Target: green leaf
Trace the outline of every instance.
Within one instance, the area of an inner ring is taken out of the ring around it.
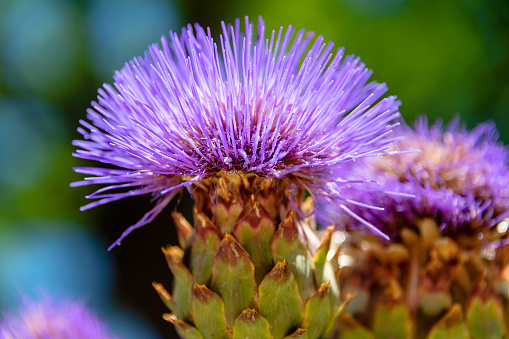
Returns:
[[[436,324],[434,325],[429,334],[428,339],[458,339],[469,338],[468,330],[463,320],[462,310],[460,304],[456,304],[451,307],[449,312]]]
[[[254,310],[250,309],[247,309],[242,312],[240,316],[235,320],[233,328],[233,339],[272,339],[272,335],[271,335],[268,321],[262,316]]]
[[[181,320],[176,318],[173,314],[164,314],[162,318],[169,322],[170,322],[174,325],[177,332],[179,336],[183,339],[203,339],[203,337],[198,330],[194,327],[186,323]]]
[[[328,295],[329,284],[328,282],[321,285],[317,292],[310,298],[306,304],[304,318],[302,327],[307,330],[308,339],[313,339],[320,338],[324,334],[329,324],[331,315],[330,306]]]
[[[373,329],[375,338],[383,339],[387,338],[398,339],[403,339],[411,337],[410,335],[412,326],[409,312],[405,303],[398,303],[398,304],[389,306],[384,304],[380,304],[375,311],[375,317]]]
[[[275,225],[274,220],[259,203],[254,200],[253,194],[250,202],[245,205],[242,215],[234,227],[233,233],[241,245],[247,252],[255,263],[255,275],[256,281],[258,284],[273,267],[273,261],[270,249],[270,244],[275,231]]]
[[[227,326],[225,316],[224,303],[218,295],[203,285],[199,285],[195,283],[193,291],[192,308],[192,313],[193,321],[196,327],[205,339],[228,339],[232,337]]]
[[[182,262],[183,252],[179,247],[175,246],[162,249],[174,278],[172,311],[175,313],[178,318],[185,321],[190,319],[190,307],[192,288],[193,278],[191,274]]]
[[[212,271],[212,277],[211,288],[220,295],[225,304],[225,312],[228,325],[231,327],[234,321],[242,311],[250,307],[254,307],[255,299],[257,288],[254,275],[255,271],[254,263],[247,253],[231,235],[226,234],[220,245],[219,249],[214,259]]]
[[[280,339],[301,325],[303,316],[302,304],[297,287],[297,284],[285,260],[277,264],[262,281],[259,287],[259,313],[268,320],[272,334],[275,339]]]
[[[271,244],[271,251],[273,255],[274,262],[280,262],[284,260],[288,262],[290,269],[296,280],[298,285],[300,295],[302,300],[308,300],[315,292],[315,284],[312,263],[307,254],[307,250],[304,244],[299,237],[299,233],[295,225],[293,217],[293,211],[290,211],[280,225]]]
[[[212,274],[212,265],[214,257],[219,247],[220,239],[219,234],[214,225],[203,212],[195,209],[195,232],[191,252],[191,271],[195,282],[199,284],[209,284]]]
[[[484,301],[479,297],[474,297],[469,306],[467,313],[468,324],[470,333],[472,339],[489,339],[502,338],[505,332],[502,307],[499,301],[493,298]]]

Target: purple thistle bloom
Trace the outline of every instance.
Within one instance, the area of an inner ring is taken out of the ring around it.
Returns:
[[[350,169],[353,174],[351,179],[374,179],[379,185],[373,184],[373,190],[352,190],[343,194],[359,202],[384,207],[383,211],[355,207],[351,210],[356,216],[343,213],[335,214],[324,212],[322,218],[344,226],[348,229],[357,229],[367,222],[391,237],[397,236],[401,228],[415,226],[417,220],[428,217],[435,220],[443,233],[451,235],[458,231],[467,232],[491,228],[509,216],[509,190],[508,151],[498,142],[498,133],[494,124],[489,122],[480,124],[470,132],[460,126],[459,117],[452,120],[444,130],[440,120],[430,127],[425,116],[416,120],[415,129],[405,126],[400,128],[404,139],[394,142],[388,151],[400,154],[368,159],[354,164]],[[405,153],[404,150],[420,150],[420,152]],[[327,203],[320,209],[326,209]]]
[[[10,314],[0,319],[0,339],[53,339],[57,338],[62,339],[110,339],[114,337],[106,331],[101,322],[87,310],[85,306],[80,303],[68,301],[57,303],[46,297],[42,302],[36,303],[26,301],[17,314]]]
[[[268,178],[288,177],[294,185],[303,185],[312,195],[346,203],[341,199],[343,187],[350,183],[343,181],[338,169],[351,160],[379,154],[393,140],[388,137],[400,103],[393,97],[378,100],[387,90],[386,85],[367,81],[372,73],[354,56],[344,56],[342,47],[333,57],[333,43],[324,43],[324,39],[302,30],[295,35],[293,29],[274,31],[265,40],[265,28],[261,17],[256,35],[246,17],[244,34],[240,30],[239,19],[234,26],[224,25],[219,47],[213,40],[209,29],[205,30],[198,25],[183,27],[181,35],[171,32],[169,41],[163,36],[160,45],[153,44],[143,58],[135,58],[114,74],[114,86],[105,84],[87,116],[91,123],[82,120],[79,130],[85,140],[74,141],[74,145],[80,147],[75,156],[115,166],[115,169],[99,167],[77,167],[74,171],[92,176],[72,185],[103,184],[107,186],[86,197],[99,200],[84,206],[83,210],[131,196],[151,194],[157,204],[138,223],[128,228],[112,246],[117,245],[130,232],[152,221],[182,188],[187,188],[220,171],[238,171],[255,173]]]

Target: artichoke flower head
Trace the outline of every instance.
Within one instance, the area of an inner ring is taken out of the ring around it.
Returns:
[[[257,32],[246,17],[244,31],[238,19],[234,25],[223,25],[223,33],[216,43],[209,29],[190,25],[151,46],[145,56],[133,59],[114,75],[114,85],[104,85],[80,129],[83,139],[73,143],[80,148],[75,156],[111,165],[107,167],[77,167],[75,171],[91,176],[73,185],[101,184],[107,185],[86,198],[97,199],[83,210],[130,196],[152,194],[156,205],[136,224],[127,229],[112,247],[132,231],[150,222],[185,187],[194,199],[193,222],[188,222],[180,213],[173,213],[181,245],[168,247],[163,250],[174,277],[174,286],[171,295],[159,284],[154,285],[171,311],[165,318],[174,323],[182,338],[243,338],[249,335],[258,338],[282,338],[289,335],[316,338],[327,336],[338,313],[338,291],[333,269],[325,261],[332,230],[324,231],[324,238],[319,241],[313,214],[316,196],[332,202],[338,208],[349,212],[356,201],[343,198],[343,191],[366,183],[344,179],[340,169],[353,160],[379,155],[395,139],[390,134],[398,116],[399,101],[394,97],[380,99],[387,89],[386,85],[367,81],[372,74],[356,56],[345,56],[342,48],[333,53],[333,44],[302,30],[295,34],[293,29],[274,31],[265,36],[265,25],[260,17]]]
[[[368,178],[377,180],[372,189],[343,191],[344,197],[368,204],[377,203],[384,211],[354,207],[352,211],[357,218],[342,212],[332,212],[324,202],[322,217],[345,228],[349,235],[338,255],[353,259],[342,268],[339,277],[342,293],[356,295],[342,321],[346,332],[361,331],[367,335],[384,336],[396,333],[401,337],[428,338],[456,337],[489,338],[501,338],[509,329],[509,235],[507,231],[509,222],[509,159],[507,149],[498,142],[498,133],[492,123],[484,123],[469,131],[460,125],[459,118],[454,119],[444,128],[440,120],[429,127],[426,117],[417,119],[414,129],[405,125],[401,130],[404,139],[394,142],[388,151],[415,149],[421,151],[369,159],[352,165],[350,179]],[[389,241],[365,233],[363,223],[369,223],[391,237]],[[384,191],[391,191],[398,194],[380,194]]]

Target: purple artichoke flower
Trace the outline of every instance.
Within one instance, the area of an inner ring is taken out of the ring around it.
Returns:
[[[80,303],[72,301],[56,302],[47,297],[40,302],[36,303],[25,301],[23,307],[19,310],[18,314],[10,314],[0,318],[0,339],[15,339],[19,338],[28,339],[53,339],[57,338],[62,339],[110,339],[114,337],[107,332],[102,323],[93,315]]]
[[[190,189],[201,181],[221,171],[251,173],[270,178],[285,178],[295,186],[305,187],[311,195],[338,202],[341,208],[352,202],[343,199],[342,190],[355,185],[344,178],[340,170],[349,161],[379,154],[393,140],[389,137],[400,103],[394,96],[377,101],[387,90],[386,85],[368,81],[372,72],[354,56],[345,56],[343,47],[332,55],[333,44],[302,30],[295,35],[293,29],[273,31],[266,40],[264,23],[261,19],[256,33],[246,17],[245,32],[241,33],[239,20],[232,26],[223,24],[223,33],[217,45],[209,32],[198,25],[183,27],[181,35],[170,31],[170,40],[163,36],[160,45],[153,44],[143,57],[135,58],[114,74],[114,85],[105,84],[99,91],[98,99],[87,112],[90,122],[82,121],[78,130],[85,138],[72,143],[80,149],[73,155],[115,167],[76,167],[74,171],[91,176],[72,185],[102,184],[107,186],[86,197],[98,200],[81,208],[84,210],[130,196],[151,194],[157,203],[139,222],[128,228],[110,248],[116,245],[133,230],[151,222],[182,188]]]
[[[425,116],[416,120],[414,129],[407,126],[401,127],[402,140],[394,142],[388,150],[399,154],[358,161],[350,167],[351,180],[374,179],[377,184],[372,184],[372,189],[343,191],[344,197],[369,205],[373,204],[385,209],[382,211],[353,207],[350,213],[331,213],[325,203],[321,208],[325,210],[321,215],[322,219],[342,225],[349,229],[356,229],[367,223],[391,237],[397,236],[402,227],[415,226],[417,221],[428,217],[436,221],[442,234],[451,235],[458,231],[464,232],[475,231],[479,226],[483,229],[491,228],[509,216],[509,187],[508,154],[507,149],[497,141],[499,136],[494,124],[490,122],[482,123],[470,132],[460,125],[459,118],[455,118],[444,129],[440,120],[430,127]],[[407,150],[421,150],[414,152],[404,152]]]

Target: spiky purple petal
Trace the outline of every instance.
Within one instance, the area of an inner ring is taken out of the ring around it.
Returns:
[[[223,24],[223,33],[218,44],[212,40],[210,30],[206,31],[198,25],[183,28],[180,36],[170,31],[169,41],[163,35],[161,45],[153,44],[143,57],[135,58],[114,74],[114,86],[105,83],[87,116],[91,123],[84,121],[78,130],[85,140],[73,141],[79,149],[74,156],[118,167],[122,169],[77,167],[75,171],[92,176],[74,185],[93,184],[111,185],[87,197],[100,200],[85,206],[89,208],[129,196],[151,193],[158,201],[157,206],[134,229],[151,220],[176,192],[220,171],[252,172],[261,176],[277,178],[292,175],[296,185],[303,185],[314,195],[341,199],[342,181],[338,169],[351,160],[376,155],[387,147],[391,140],[388,135],[392,128],[391,122],[398,116],[399,103],[394,96],[378,101],[387,89],[386,85],[367,81],[372,73],[354,56],[343,56],[344,48],[332,55],[333,44],[302,30],[295,35],[292,28],[272,32],[269,39],[265,39],[265,28],[261,17],[257,33],[246,17],[244,34],[240,30],[240,20],[231,26]],[[125,232],[116,244],[130,232]]]
[[[383,211],[352,206],[352,213],[338,213],[329,208],[330,204],[323,203],[321,217],[328,223],[333,222],[351,229],[359,228],[364,222],[372,225],[383,233],[392,237],[397,235],[401,228],[415,226],[417,220],[428,217],[433,218],[445,234],[452,234],[458,230],[491,228],[509,216],[509,188],[508,151],[498,142],[498,134],[493,123],[488,122],[479,125],[470,132],[459,125],[459,118],[455,119],[444,129],[440,120],[429,128],[426,117],[417,119],[414,129],[405,126],[400,129],[404,139],[394,142],[389,150],[399,152],[395,155],[369,159],[355,163],[350,167],[351,179],[365,180],[369,178],[374,180],[379,184],[372,184],[371,190],[365,185],[364,190],[354,189],[344,192],[344,196],[365,204],[383,207]],[[417,151],[411,153],[399,151],[412,149]]]

